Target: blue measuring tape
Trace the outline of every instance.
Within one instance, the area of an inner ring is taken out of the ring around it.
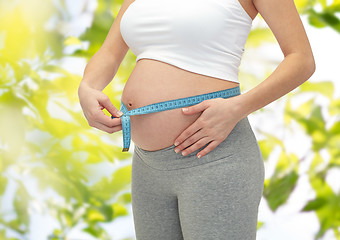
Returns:
[[[123,135],[123,148],[122,152],[126,152],[129,151],[130,144],[131,140],[131,129],[130,116],[135,115],[147,114],[157,112],[179,108],[184,107],[191,106],[199,103],[203,101],[208,99],[219,98],[227,98],[241,94],[240,93],[240,87],[238,86],[233,88],[222,90],[214,92],[197,95],[189,97],[182,98],[166,101],[156,103],[133,109],[129,111],[128,110],[123,102],[121,100],[121,105],[120,110],[124,114],[120,117],[121,119]],[[117,117],[111,116],[112,119]]]

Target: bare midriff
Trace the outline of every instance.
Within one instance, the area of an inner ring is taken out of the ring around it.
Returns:
[[[121,100],[126,106],[128,110],[130,110],[154,103],[192,96],[237,87],[239,83],[195,73],[177,67],[154,59],[140,59],[136,64],[132,72],[129,77],[123,90]],[[135,145],[144,150],[149,151],[154,151],[169,147],[174,144],[174,141],[180,134],[200,117],[201,113],[197,113],[192,115],[184,115],[180,107],[176,109],[168,110],[154,113],[131,116],[131,139]]]

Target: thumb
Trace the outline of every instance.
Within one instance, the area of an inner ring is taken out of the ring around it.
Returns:
[[[103,98],[99,98],[99,103],[112,115],[111,118],[118,117],[120,117],[124,114],[117,109],[115,107],[111,102],[108,96],[104,95],[106,96]]]
[[[202,102],[198,104],[193,105],[193,106],[182,108],[182,112],[185,114],[193,114],[198,113],[203,111],[208,107],[206,103],[206,102],[202,101],[204,102]]]

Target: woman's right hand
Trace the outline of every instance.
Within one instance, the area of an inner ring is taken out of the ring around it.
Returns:
[[[89,126],[94,127],[101,130],[111,134],[118,131],[122,130],[121,120],[119,115],[120,111],[117,110],[111,102],[108,96],[102,92],[89,86],[86,82],[81,82],[78,91],[78,95],[81,107],[86,118],[88,122]],[[117,118],[112,119],[108,116],[102,111],[104,108],[113,116]]]

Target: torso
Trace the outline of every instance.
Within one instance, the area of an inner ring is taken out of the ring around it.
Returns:
[[[126,106],[128,110],[130,110],[154,103],[180,98],[237,87],[240,83],[225,80],[190,72],[163,62],[151,59],[141,59],[136,64],[124,88],[121,99]],[[135,145],[147,151],[156,151],[170,146],[174,144],[174,140],[199,117],[201,113],[190,115],[184,115],[180,108],[148,114],[131,116],[131,138]],[[247,3],[241,3],[252,18],[256,16],[257,12],[254,12],[255,8]]]

